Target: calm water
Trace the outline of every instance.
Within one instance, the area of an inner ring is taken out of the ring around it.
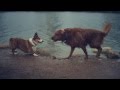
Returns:
[[[109,22],[112,23],[112,28],[110,32],[106,38],[105,39],[103,46],[109,46],[113,48],[115,50],[120,51],[120,13],[105,13],[83,12],[0,12],[0,43],[8,43],[10,37],[19,37],[25,39],[27,39],[33,36],[35,32],[39,32],[38,33],[45,42],[37,46],[40,48],[47,49],[52,55],[56,55],[60,57],[63,56],[63,57],[68,55],[70,50],[70,47],[66,46],[66,45],[59,42],[54,43],[51,39],[50,39],[53,34],[53,32],[57,29],[71,27],[91,28],[102,30],[103,26],[105,22]],[[76,49],[75,53],[73,54],[78,54],[83,53],[81,49]],[[91,49],[88,47],[87,46],[89,54],[92,54]]]

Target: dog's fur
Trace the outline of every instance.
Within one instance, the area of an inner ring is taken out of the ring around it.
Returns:
[[[87,44],[88,45],[92,48],[94,48],[98,49],[98,52],[96,56],[99,57],[102,50],[101,45],[103,42],[104,37],[107,35],[111,28],[111,24],[109,23],[110,24],[106,24],[104,27],[103,31],[92,29],[75,28],[68,28],[57,30],[54,34],[51,39],[54,41],[61,41],[65,43],[71,47],[71,51],[68,57],[66,58],[70,58],[72,55],[72,54],[76,47],[81,48],[82,48],[82,49],[84,52],[86,56],[85,58],[88,59],[88,54],[86,48]]]
[[[9,43],[10,48],[12,49],[12,53],[15,54],[16,51],[14,50],[19,49],[23,51],[23,52],[33,54],[34,56],[38,56],[39,55],[35,54],[35,50],[34,52],[33,47],[37,45],[39,43],[43,42],[43,40],[39,37],[37,33],[35,33],[33,38],[29,38],[29,40],[25,40],[20,38],[10,38]]]

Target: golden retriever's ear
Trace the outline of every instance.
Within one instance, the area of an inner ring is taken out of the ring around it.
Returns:
[[[70,40],[73,36],[72,32],[70,31],[72,30],[67,29],[65,31],[64,29],[64,34],[63,35],[65,40]]]
[[[61,29],[61,33],[64,34],[65,30],[63,29]]]

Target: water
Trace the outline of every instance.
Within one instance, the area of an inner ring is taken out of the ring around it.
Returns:
[[[109,22],[112,23],[112,28],[110,32],[106,38],[105,39],[103,46],[109,46],[113,48],[114,50],[119,51],[120,51],[120,47],[119,49],[120,43],[120,24],[119,26],[120,20],[120,13],[112,13],[106,12],[108,13],[100,12],[69,12],[63,11],[65,12],[0,12],[0,43],[8,43],[10,37],[19,37],[25,39],[27,39],[33,36],[36,31],[45,42],[39,45],[38,46],[38,47],[43,49],[47,49],[50,54],[55,55],[59,57],[64,57],[68,55],[70,51],[70,47],[69,47],[66,45],[59,42],[54,43],[51,39],[50,39],[53,34],[53,32],[57,29],[71,27],[91,28],[102,30],[103,26],[105,22]],[[73,53],[76,54],[83,54],[82,50],[80,49],[75,49],[77,50]],[[89,54],[92,54],[91,49],[88,47],[87,47]]]

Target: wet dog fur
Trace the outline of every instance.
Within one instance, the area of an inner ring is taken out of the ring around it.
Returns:
[[[36,32],[33,37],[34,38],[29,38],[29,40],[25,40],[20,38],[10,38],[9,43],[9,45],[12,51],[13,56],[14,55],[16,51],[14,50],[19,49],[26,53],[29,53],[35,56],[38,56],[33,49],[34,46],[38,45],[38,44],[43,42],[43,40],[38,36],[37,32]]]
[[[81,48],[85,54],[85,59],[88,59],[88,54],[86,48],[87,44],[88,45],[92,48],[96,48],[98,51],[96,55],[96,57],[99,57],[101,53],[102,49],[101,46],[105,37],[111,29],[111,25],[112,24],[109,23],[105,24],[105,25],[102,31],[93,29],[89,29],[77,28],[69,28],[61,29],[57,30],[51,38],[52,40],[56,42],[57,41],[61,41],[70,46],[71,48],[71,50],[69,56],[68,55],[67,59],[71,57],[76,47],[77,48]]]

